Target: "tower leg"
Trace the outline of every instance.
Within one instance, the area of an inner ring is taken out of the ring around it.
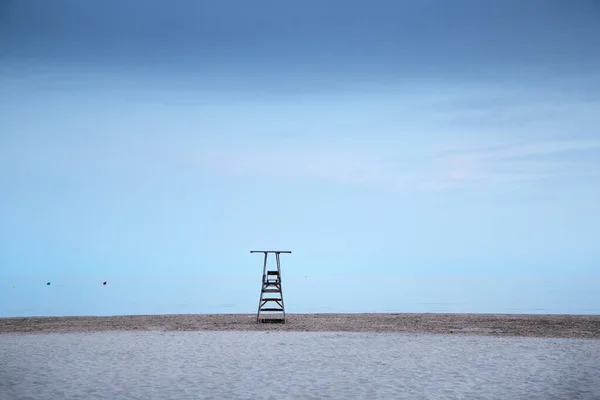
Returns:
[[[280,262],[280,253],[276,253],[276,257],[277,269],[279,273],[279,283],[280,293],[281,305],[283,316],[283,323],[285,323],[286,319],[285,309],[283,296],[282,285],[281,269]]]
[[[265,287],[266,279],[266,271],[267,259],[268,253],[265,252],[264,254],[263,273],[261,287],[261,292],[260,292],[258,308],[257,315],[257,324],[259,321],[260,313],[261,307],[262,309],[263,296]]]

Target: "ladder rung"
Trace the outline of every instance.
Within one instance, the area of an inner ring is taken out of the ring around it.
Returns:
[[[279,311],[277,312],[281,312],[284,310],[281,308],[262,308],[261,311],[274,312]]]
[[[267,271],[267,274],[270,275],[279,275],[279,272],[277,271]]]
[[[285,320],[282,318],[262,318],[261,317],[260,322],[265,323],[285,323]]]
[[[263,289],[262,292],[265,293],[281,293],[281,290],[277,289]]]
[[[262,301],[276,301],[278,302],[283,300],[280,298],[263,298]]]

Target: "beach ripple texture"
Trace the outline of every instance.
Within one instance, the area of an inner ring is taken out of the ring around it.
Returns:
[[[423,334],[329,333],[304,332],[108,332],[61,334],[0,334],[0,399],[545,399],[600,399],[600,340],[507,337],[455,336]]]

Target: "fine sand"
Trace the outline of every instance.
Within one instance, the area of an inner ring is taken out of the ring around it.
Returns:
[[[313,332],[355,332],[420,333],[468,335],[541,337],[552,338],[600,338],[600,315],[506,315],[484,314],[288,314],[286,324],[256,324],[256,315],[242,314],[215,314],[211,315],[151,315],[92,317],[44,317],[0,318],[0,333],[51,333],[121,331],[286,331]]]
[[[600,399],[600,340],[581,339],[435,335],[427,334],[331,332],[154,332],[107,331],[87,333],[0,334],[0,400],[25,399],[282,399],[413,399],[550,400]]]

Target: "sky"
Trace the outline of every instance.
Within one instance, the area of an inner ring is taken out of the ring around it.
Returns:
[[[145,1],[6,0],[0,3],[0,288],[0,316],[196,312],[254,312],[260,288],[261,258],[249,250],[292,250],[281,258],[290,296],[288,311],[385,311],[536,312],[600,312],[598,237],[600,233],[600,68],[600,3],[594,0],[506,0],[501,2],[474,0],[343,0],[287,2],[271,0]],[[364,293],[364,302],[357,301],[357,291]]]

